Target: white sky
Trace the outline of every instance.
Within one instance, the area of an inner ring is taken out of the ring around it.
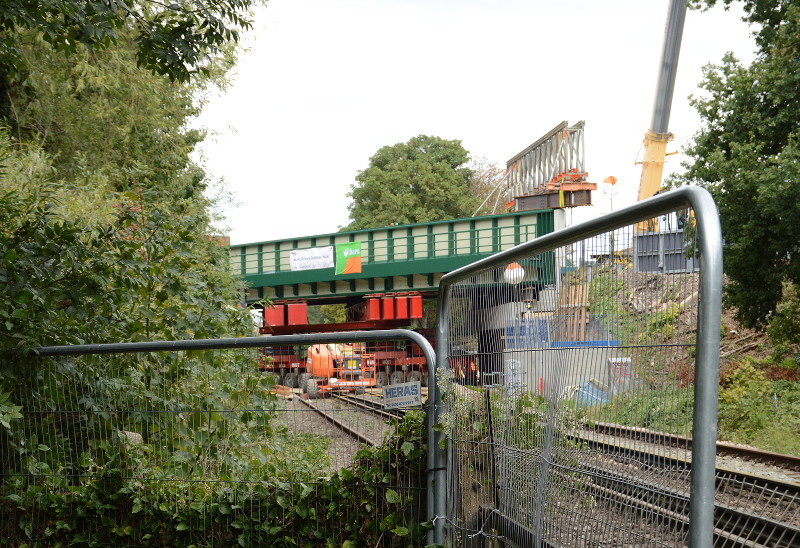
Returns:
[[[231,88],[211,100],[198,122],[212,132],[201,151],[210,176],[223,179],[238,206],[227,208],[227,232],[235,244],[334,232],[348,221],[348,193],[356,175],[378,149],[423,134],[459,140],[474,158],[484,157],[504,168],[506,161],[564,119],[572,123],[585,120],[586,164],[590,180],[599,184],[610,174],[618,178],[614,209],[634,202],[638,187],[642,137],[650,123],[669,0],[272,0],[256,14],[254,29],[245,40],[251,51],[241,56]],[[739,12],[712,11],[687,13],[669,129],[677,137],[667,151],[681,150],[700,126],[688,99],[702,78],[701,67],[732,50],[743,62],[751,61],[755,47]],[[609,195],[594,192],[595,207],[575,209],[575,221],[609,210]],[[681,154],[669,157],[665,173],[680,169]]]

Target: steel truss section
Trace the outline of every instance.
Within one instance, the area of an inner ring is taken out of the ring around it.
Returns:
[[[529,195],[556,192],[563,190],[593,190],[595,186],[586,182],[584,131],[585,122],[581,121],[571,127],[567,121],[563,121],[531,145],[507,161],[508,177],[508,191],[510,199]]]

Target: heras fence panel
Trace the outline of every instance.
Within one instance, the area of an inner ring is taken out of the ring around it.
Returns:
[[[377,356],[395,363],[389,387],[427,384],[419,377],[433,362],[432,346],[419,334],[404,330],[214,340],[96,345],[43,348],[38,355],[12,357],[8,365],[16,383],[0,431],[0,462],[2,466],[0,545],[26,546],[403,546],[425,543],[426,487],[424,387],[421,398],[395,398],[393,410],[381,410],[382,391],[370,360]],[[336,380],[350,387],[337,390],[329,377],[325,382],[300,368],[306,390],[275,384],[288,355],[301,360],[316,352],[331,357],[330,365],[338,368]]]
[[[539,238],[449,274],[442,279],[439,307],[437,385],[431,396],[438,401],[436,421],[443,425],[447,448],[434,465],[447,489],[434,503],[435,526],[433,538],[450,546],[712,546],[713,539],[717,385],[721,305],[721,238],[716,209],[706,190],[688,188],[659,196],[622,211]],[[670,273],[636,271],[630,255],[637,222],[687,208],[694,238],[684,241],[686,255],[700,254],[701,270]],[[662,432],[693,437],[692,451],[662,441]]]

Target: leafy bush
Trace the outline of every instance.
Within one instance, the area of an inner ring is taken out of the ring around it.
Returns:
[[[719,397],[719,426],[721,435],[729,435],[743,441],[748,441],[754,432],[761,430],[765,427],[770,411],[770,384],[763,372],[754,367],[752,360],[747,360],[738,367],[721,383]]]
[[[679,388],[672,386],[662,388],[643,392],[624,393],[618,396],[607,405],[597,409],[597,416],[598,420],[646,428],[661,432],[683,435],[689,434],[685,431],[686,425],[692,426],[693,414],[694,395],[692,386]]]
[[[719,439],[743,443],[752,444],[764,449],[789,454],[800,454],[800,383],[784,380],[770,381],[754,359],[747,359],[721,382],[719,408]]]
[[[797,357],[800,353],[800,289],[797,285],[786,282],[783,284],[782,297],[770,319],[767,328],[767,332],[773,344],[777,355],[795,354],[794,363],[798,363]]]
[[[107,224],[67,218],[59,210],[54,184],[40,180],[33,184],[9,185],[12,189],[0,193],[0,349],[28,350],[37,346],[139,340],[200,338],[250,334],[252,322],[244,312],[230,305],[239,301],[239,284],[227,270],[227,250],[205,237],[205,220],[186,207],[176,206],[168,210],[147,206],[158,199],[148,191],[127,193],[119,203],[112,222]],[[0,172],[0,184],[18,176],[12,174],[33,161],[36,172],[46,172],[46,166],[33,146],[19,150],[11,144],[6,133],[0,130],[0,162],[5,164]]]
[[[354,464],[328,478],[296,475],[276,453],[269,467],[251,461],[235,473],[230,469],[202,481],[175,473],[182,465],[164,469],[157,459],[158,448],[152,444],[136,445],[124,436],[99,444],[83,461],[75,483],[43,466],[40,483],[21,476],[5,487],[10,494],[0,500],[0,508],[8,518],[1,523],[18,525],[14,530],[0,531],[5,539],[18,538],[21,531],[25,538],[38,539],[52,546],[126,544],[175,547],[220,545],[263,546],[423,546],[427,527],[414,518],[421,513],[425,490],[421,486],[426,466],[424,413],[411,413],[395,423],[395,434],[379,447],[361,449]],[[271,439],[280,440],[285,433],[276,432]],[[135,471],[147,471],[147,480]]]

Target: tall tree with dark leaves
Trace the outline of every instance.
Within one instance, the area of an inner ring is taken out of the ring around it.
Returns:
[[[800,90],[800,3],[796,0],[765,2],[758,0],[743,0],[745,20],[753,25],[758,50],[756,60],[749,66],[744,66],[729,53],[719,64],[706,66],[701,87],[705,92],[692,100],[704,124],[687,150],[690,160],[684,164],[686,172],[672,179],[673,184],[694,184],[706,187],[712,192],[719,207],[725,241],[725,271],[730,279],[726,292],[727,303],[736,309],[740,318],[748,326],[766,325],[781,299],[784,283],[800,284]],[[692,7],[710,7],[718,2],[714,0],[694,1]],[[724,0],[726,6],[734,0]]]
[[[138,65],[178,81],[185,82],[194,74],[207,71],[210,60],[231,42],[237,42],[241,31],[252,27],[249,11],[258,0],[176,0],[163,2],[150,0],[8,0],[0,11],[0,62],[13,70],[25,69],[14,30],[35,30],[54,50],[72,54],[76,53],[81,45],[97,50],[107,48],[118,41],[122,29],[134,30],[135,52]]]
[[[471,192],[470,185],[472,172],[466,165],[469,160],[469,154],[458,140],[447,140],[433,136],[419,135],[404,143],[382,147],[370,159],[369,167],[358,174],[349,194],[352,199],[349,209],[352,222],[345,228],[350,230],[433,221],[470,216],[480,204],[480,200]]]
[[[215,337],[249,333],[246,315],[237,310],[239,283],[228,270],[226,250],[213,239],[212,201],[204,194],[209,180],[190,155],[204,133],[187,126],[200,109],[196,98],[208,84],[224,84],[224,73],[233,64],[233,55],[219,54],[209,72],[181,83],[137,66],[135,30],[119,29],[116,41],[100,51],[79,44],[70,56],[63,55],[31,30],[13,31],[19,54],[25,65],[39,68],[5,81],[4,98],[9,108],[0,112],[3,127],[0,131],[0,279],[7,282],[2,291],[8,305],[0,308],[0,322],[10,337],[0,337],[0,348],[12,346],[27,348],[45,344]]]

